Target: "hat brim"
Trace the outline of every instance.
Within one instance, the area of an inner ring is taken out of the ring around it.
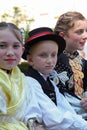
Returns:
[[[28,55],[29,49],[28,51],[29,46],[30,46],[37,43],[38,42],[46,40],[50,40],[54,41],[58,44],[59,50],[58,51],[58,55],[64,50],[66,45],[65,41],[61,36],[57,35],[53,34],[55,35],[52,34],[48,34],[50,35],[46,35],[38,37],[30,41],[25,43],[25,50],[22,56],[22,58],[26,60],[26,56]]]

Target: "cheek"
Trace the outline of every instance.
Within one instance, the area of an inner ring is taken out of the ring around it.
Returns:
[[[54,62],[54,65],[56,65],[58,58],[57,56],[55,59],[54,57],[54,61],[53,59]]]
[[[46,64],[46,60],[38,59],[36,62],[37,65],[37,62],[39,66],[42,67]]]
[[[18,51],[14,54],[19,58],[23,57],[22,56],[22,51]]]
[[[76,43],[81,40],[78,38],[74,38],[74,42]]]
[[[80,36],[76,35],[72,35],[71,39],[72,39],[73,42],[77,42],[82,38]]]
[[[45,60],[39,59],[37,59],[37,63],[42,64],[46,61]]]
[[[5,52],[4,51],[0,51],[0,57],[1,59],[4,55],[5,57]]]

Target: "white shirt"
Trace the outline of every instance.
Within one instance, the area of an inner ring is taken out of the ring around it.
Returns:
[[[46,130],[87,130],[87,121],[83,120],[81,116],[77,115],[70,105],[69,104],[63,95],[59,93],[59,92],[58,88],[54,85],[56,93],[57,101],[57,106],[53,103],[49,97],[44,93],[41,86],[38,81],[37,81],[34,79],[30,77],[26,77],[26,80],[27,88],[28,86],[30,90],[31,88],[30,96],[31,98],[29,104],[28,102],[28,106],[25,114],[25,122],[27,122],[29,118],[33,118],[35,117],[39,123],[44,123],[46,127]]]

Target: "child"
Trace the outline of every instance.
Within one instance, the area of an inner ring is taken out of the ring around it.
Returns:
[[[30,90],[28,87],[29,91],[27,93],[27,86],[25,85],[24,76],[20,71],[17,66],[20,60],[24,49],[22,41],[22,37],[19,29],[15,25],[11,23],[1,22],[0,25],[0,130],[29,130],[23,122],[24,114],[26,111],[27,105],[29,101],[29,96]],[[27,97],[27,101],[26,99]]]
[[[21,72],[17,66],[21,58],[22,54],[24,50],[23,43],[23,39],[19,29],[18,30],[17,26],[11,23],[1,22],[0,25],[0,130],[32,130],[28,124],[28,128],[23,122],[26,111],[28,105],[30,100],[30,92],[31,80],[30,78],[26,78],[22,72],[21,74]],[[43,128],[38,126],[37,128],[36,126],[36,130],[46,130]],[[27,125],[27,122],[26,123]]]
[[[75,113],[75,112],[69,104],[63,95],[59,93],[58,89],[55,84],[49,77],[50,73],[51,74],[56,72],[53,70],[56,64],[57,60],[57,55],[61,53],[64,50],[65,46],[65,42],[63,38],[53,33],[52,29],[51,29],[47,27],[39,27],[41,28],[37,28],[29,32],[29,36],[25,44],[25,50],[22,57],[28,61],[29,65],[29,69],[26,75],[32,77],[32,84],[31,82],[32,87],[31,94],[31,98],[29,106],[27,108],[25,117],[25,121],[35,118],[36,122],[42,123],[45,127],[46,130],[87,130],[87,122]]]
[[[62,73],[65,73],[65,76],[59,77],[60,82],[59,82],[58,86],[60,90],[60,92],[62,92],[78,114],[82,115],[84,119],[87,119],[87,61],[79,55],[78,50],[80,51],[83,50],[87,39],[87,21],[86,19],[81,13],[77,12],[67,12],[63,14],[59,17],[59,18],[55,26],[54,32],[59,35],[63,37],[64,38],[66,42],[66,46],[65,50],[61,54],[58,59],[58,61],[55,69],[58,73],[58,75]]]

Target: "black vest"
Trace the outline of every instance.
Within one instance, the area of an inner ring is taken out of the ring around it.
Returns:
[[[29,66],[27,73],[24,75],[29,76],[37,80],[40,84],[41,85],[44,92],[55,104],[57,104],[56,100],[56,96],[55,92],[54,87],[50,81],[48,77],[47,83],[45,80],[36,70]]]

